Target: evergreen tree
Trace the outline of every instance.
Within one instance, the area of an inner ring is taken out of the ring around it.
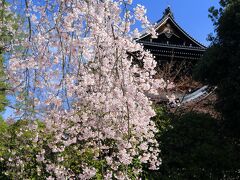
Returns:
[[[4,109],[7,104],[7,100],[5,94],[6,96],[5,90],[7,85],[6,84],[2,79],[4,79],[5,76],[3,68],[3,64],[4,58],[3,60],[3,56],[0,52],[0,80],[1,78],[0,85],[0,112],[4,111]]]
[[[216,86],[218,87],[217,92],[218,97],[218,101],[216,104],[216,109],[222,113],[224,129],[228,131],[227,132],[235,137],[239,137],[240,133],[240,0],[220,0],[221,7],[220,9],[210,8],[210,16],[214,23],[216,33],[215,37],[209,36],[212,42],[210,46],[204,56],[201,62],[197,65],[195,73],[195,77],[205,83]]]
[[[6,77],[5,78],[4,67],[4,52],[5,54],[7,48],[10,44],[13,38],[15,33],[18,26],[16,22],[17,18],[11,10],[10,7],[9,3],[6,2],[6,0],[0,0],[0,112],[4,111],[5,108],[8,103],[7,104],[6,93],[7,85],[5,81]]]

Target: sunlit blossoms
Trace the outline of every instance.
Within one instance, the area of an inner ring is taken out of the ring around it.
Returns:
[[[27,5],[27,31],[28,35],[21,45],[22,51],[16,52],[11,58],[8,72],[11,84],[15,87],[17,98],[19,116],[43,119],[46,125],[46,133],[51,134],[47,146],[40,146],[42,148],[36,156],[37,162],[44,165],[39,167],[39,176],[46,171],[49,179],[89,179],[95,177],[106,179],[129,179],[133,177],[138,178],[141,172],[142,164],[148,164],[150,169],[157,169],[160,164],[158,144],[154,136],[157,130],[150,118],[155,115],[151,102],[145,94],[157,92],[157,88],[164,88],[162,80],[153,79],[156,63],[150,53],[144,50],[142,46],[134,41],[133,34],[139,34],[137,30],[131,32],[131,25],[138,20],[142,21],[145,28],[152,29],[145,15],[146,11],[143,6],[138,5],[132,13],[131,1],[115,0],[80,0],[76,1],[64,0],[53,0],[55,1],[33,2],[29,1]],[[138,67],[138,61],[143,61],[143,67]],[[37,140],[42,142],[41,137]]]

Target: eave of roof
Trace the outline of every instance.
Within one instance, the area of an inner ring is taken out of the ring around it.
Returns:
[[[144,41],[138,40],[137,42],[142,44],[145,45],[156,47],[171,48],[178,49],[182,49],[189,50],[198,51],[205,52],[206,50],[206,48],[199,47],[189,46],[180,45],[170,44],[159,43]]]
[[[202,44],[189,35],[187,32],[182,29],[174,19],[172,16],[172,14],[170,11],[168,14],[164,16],[159,20],[158,19],[156,26],[155,24],[155,28],[156,32],[158,28],[162,26],[160,25],[163,25],[169,18],[175,26],[187,37],[192,41],[202,48],[203,49],[207,49],[207,47]],[[136,41],[140,41],[143,38],[151,34],[149,33],[143,33],[142,36]]]

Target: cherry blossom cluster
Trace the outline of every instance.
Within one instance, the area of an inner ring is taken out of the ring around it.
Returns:
[[[141,173],[143,164],[148,164],[150,169],[157,169],[160,164],[158,144],[154,135],[157,131],[154,123],[149,119],[155,115],[152,104],[145,93],[157,93],[157,88],[165,88],[166,84],[162,79],[158,80],[153,78],[156,64],[152,55],[133,39],[139,30],[131,31],[131,26],[137,21],[141,21],[144,27],[152,32],[152,28],[146,17],[144,7],[139,5],[131,11],[131,1],[115,0],[50,0],[42,2],[27,1],[27,31],[28,35],[21,45],[20,51],[15,50],[9,63],[8,75],[11,83],[15,88],[18,104],[18,114],[28,118],[42,118],[46,125],[46,133],[50,133],[53,137],[48,142],[47,147],[42,148],[36,157],[38,162],[45,164],[40,171],[49,173],[48,179],[64,179],[68,178],[89,179],[99,174],[105,179],[128,179],[133,176],[137,178]],[[77,169],[65,163],[74,156],[73,161],[77,162]],[[142,62],[143,66],[139,67]]]

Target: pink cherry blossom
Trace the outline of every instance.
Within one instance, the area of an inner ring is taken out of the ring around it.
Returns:
[[[83,173],[75,174],[69,167],[65,167],[63,163],[68,157],[62,154],[68,147],[72,147],[80,154],[90,151],[94,153],[93,159],[106,162],[106,168],[101,173],[106,180],[114,177],[118,179],[129,179],[128,173],[125,169],[130,167],[137,177],[141,171],[141,167],[133,167],[134,160],[139,159],[143,163],[149,164],[151,169],[157,169],[160,163],[158,145],[154,135],[157,130],[154,123],[149,119],[155,115],[152,104],[145,92],[157,92],[157,88],[165,88],[166,84],[163,80],[152,79],[155,72],[156,63],[152,55],[133,39],[140,35],[138,30],[131,31],[131,27],[137,20],[141,21],[143,26],[154,34],[152,27],[146,16],[146,9],[140,5],[134,8],[134,12],[130,11],[132,1],[114,0],[99,1],[93,0],[81,0],[77,1],[61,0],[56,0],[53,5],[58,9],[52,11],[50,6],[30,3],[27,11],[29,15],[28,19],[31,24],[31,35],[28,29],[22,29],[30,35],[19,44],[25,51],[15,50],[11,58],[8,69],[10,82],[15,88],[16,95],[20,95],[17,101],[22,105],[21,112],[34,111],[35,117],[28,114],[28,118],[41,118],[46,123],[46,133],[52,133],[53,139],[48,144],[47,150],[60,156],[62,160],[55,161],[47,156],[44,147],[37,157],[37,161],[47,164],[44,170],[50,174],[49,178],[65,179],[71,177],[77,177],[81,179],[92,179],[96,174],[97,170],[95,166],[87,162],[79,163],[79,170]],[[144,64],[143,68],[138,67],[134,60],[142,60]],[[28,93],[27,97],[21,98],[21,95]]]

